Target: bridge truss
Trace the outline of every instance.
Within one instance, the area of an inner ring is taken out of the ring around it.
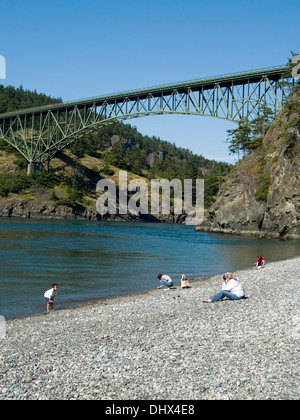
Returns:
[[[40,164],[51,158],[56,153],[78,138],[105,125],[109,124],[115,121],[160,114],[183,114],[215,117],[238,123],[242,119],[253,120],[259,116],[262,109],[270,108],[276,116],[287,101],[292,89],[293,80],[287,66],[279,66],[270,68],[201,79],[138,90],[119,93],[76,101],[23,110],[0,115],[0,137],[17,149],[27,160],[29,164]]]

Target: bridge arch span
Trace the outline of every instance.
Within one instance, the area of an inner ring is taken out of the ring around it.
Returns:
[[[0,137],[17,149],[27,160],[29,164],[42,163],[52,157],[58,152],[77,139],[97,129],[101,126],[110,124],[115,121],[122,121],[146,116],[168,114],[192,115],[213,117],[237,123],[242,119],[251,120],[258,117],[260,110],[266,107],[270,108],[275,115],[279,113],[286,102],[292,89],[293,83],[291,76],[291,70],[285,66],[279,66],[270,68],[207,78],[149,88],[86,99],[78,101],[52,105],[40,108],[34,108],[0,115]]]

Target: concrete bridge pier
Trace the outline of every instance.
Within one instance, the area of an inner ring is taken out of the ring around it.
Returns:
[[[35,172],[35,164],[33,163],[29,163],[27,167],[27,175],[29,176],[34,174]]]
[[[38,172],[41,172],[45,169],[41,166],[43,165],[39,165],[34,163],[28,163],[27,170],[27,175],[29,176],[33,175]]]

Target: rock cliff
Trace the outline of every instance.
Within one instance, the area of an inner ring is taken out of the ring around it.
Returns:
[[[300,239],[300,86],[297,86],[290,100],[280,114],[274,121],[264,138],[262,146],[243,159],[230,175],[226,182],[221,189],[216,201],[209,211],[206,220],[195,230],[202,231],[245,234],[266,237],[293,239]]]

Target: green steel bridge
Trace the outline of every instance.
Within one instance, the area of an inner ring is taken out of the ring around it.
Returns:
[[[214,117],[232,121],[237,123],[242,119],[252,120],[258,117],[262,109],[270,108],[276,116],[289,98],[293,84],[290,67],[284,66],[273,67],[194,80],[117,93],[75,101],[55,104],[12,112],[0,115],[0,137],[18,150],[28,161],[28,173],[33,172],[35,164],[41,164],[81,136],[115,121],[160,114],[183,114]]]

